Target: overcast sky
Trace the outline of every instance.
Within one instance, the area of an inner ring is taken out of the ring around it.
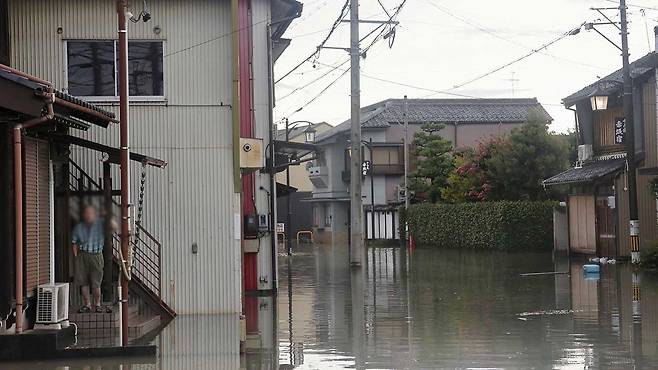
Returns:
[[[376,44],[362,61],[362,107],[389,98],[400,98],[405,94],[412,98],[450,98],[455,96],[434,93],[428,90],[445,90],[486,73],[538,48],[584,22],[601,18],[591,7],[616,7],[615,1],[599,0],[464,0],[460,1],[438,0],[408,0],[398,18],[400,22],[393,47],[389,49],[386,39]],[[620,67],[621,58],[618,50],[593,31],[567,37],[548,48],[487,77],[449,92],[482,98],[537,97],[554,119],[552,130],[562,132],[574,127],[573,114],[560,104],[562,98]],[[305,88],[294,91],[332,69],[326,65],[337,65],[348,59],[347,53],[339,50],[323,50],[314,69],[312,63],[306,63],[276,86],[277,101],[276,118],[288,117],[292,120],[326,121],[335,125],[349,118],[350,80],[348,73],[310,104],[298,112],[294,112],[315,97],[344,71],[338,69]],[[275,64],[275,78],[280,77],[312,52],[325,36],[341,10],[344,0],[305,0],[302,17],[293,22],[285,36],[292,39],[292,44]],[[631,61],[654,50],[653,26],[658,25],[658,0],[638,0],[629,2]],[[386,15],[376,0],[360,0],[361,19],[386,19]],[[345,47],[349,46],[349,24],[342,24],[326,45]],[[600,30],[616,42],[620,42],[619,31],[612,26],[600,26]],[[391,11],[403,0],[380,0]],[[423,89],[401,86],[375,79],[373,77],[415,86]],[[363,23],[360,34],[365,35],[374,26]],[[618,11],[612,10],[607,13],[618,20]]]

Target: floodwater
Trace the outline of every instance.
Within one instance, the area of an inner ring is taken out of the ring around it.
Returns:
[[[511,253],[426,249],[418,249],[409,254],[399,249],[374,248],[368,251],[368,264],[360,272],[349,269],[346,255],[336,248],[320,247],[303,255],[281,260],[280,293],[278,300],[279,364],[308,369],[353,368],[549,369],[658,369],[658,277],[634,275],[629,265],[604,266],[600,276],[583,276],[582,262],[569,262],[567,258],[554,259],[550,253]],[[633,300],[633,280],[638,281],[639,299]],[[555,271],[566,273],[528,276],[520,274]]]
[[[628,265],[605,265],[598,276],[582,275],[582,262],[560,258],[554,259],[550,253],[513,253],[427,249],[417,249],[411,253],[397,248],[372,248],[367,251],[367,262],[361,269],[350,269],[345,247],[317,246],[298,249],[293,257],[280,257],[279,293],[276,298],[255,296],[246,298],[247,332],[246,355],[240,356],[234,340],[240,331],[235,315],[177,317],[155,340],[160,352],[156,359],[85,360],[12,364],[0,364],[0,368],[31,369],[269,369],[395,368],[426,369],[658,369],[658,274],[635,274]],[[554,274],[521,276],[538,272],[559,272]]]

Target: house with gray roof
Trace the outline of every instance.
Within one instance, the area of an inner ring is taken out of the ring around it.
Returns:
[[[627,175],[626,122],[624,115],[622,97],[622,70],[620,69],[564,98],[563,103],[566,108],[574,111],[577,131],[579,157],[573,168],[544,180],[544,186],[564,186],[569,190],[567,199],[569,247],[572,252],[616,258],[626,258],[630,257],[628,181]],[[658,174],[658,157],[656,96],[658,71],[658,54],[651,52],[630,64],[633,89],[633,120],[637,167],[637,190],[640,226],[640,248],[644,248],[649,242],[658,238],[656,195],[651,186]]]
[[[403,122],[404,99],[388,99],[362,108],[361,121],[363,141],[363,159],[371,164],[371,173],[364,179],[362,192],[365,215],[365,234],[368,239],[398,239],[398,216],[395,209],[404,201],[404,169],[403,144],[405,135]],[[494,137],[506,134],[526,121],[530,115],[540,115],[548,121],[553,120],[536,98],[513,99],[407,99],[407,115],[409,123],[409,141],[425,123],[443,123],[446,127],[439,133],[452,143],[454,148],[468,148]],[[308,200],[313,204],[313,221],[316,241],[346,243],[349,223],[349,166],[349,141],[350,121],[348,120],[316,136],[316,143],[322,150],[317,159],[308,169],[313,188],[312,198]]]

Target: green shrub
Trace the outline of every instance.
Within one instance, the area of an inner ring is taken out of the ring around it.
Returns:
[[[407,213],[401,212],[401,226],[404,220],[408,220],[410,232],[415,238],[418,244],[431,246],[482,249],[527,250],[551,250],[553,242],[553,223],[552,218],[554,202],[544,201],[540,202],[522,201],[501,201],[497,202],[485,202],[450,204],[417,204],[410,207]]]

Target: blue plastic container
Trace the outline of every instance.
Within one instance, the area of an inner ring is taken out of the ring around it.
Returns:
[[[583,265],[583,271],[588,274],[592,274],[592,273],[596,274],[600,272],[600,266],[597,264],[587,264]]]

